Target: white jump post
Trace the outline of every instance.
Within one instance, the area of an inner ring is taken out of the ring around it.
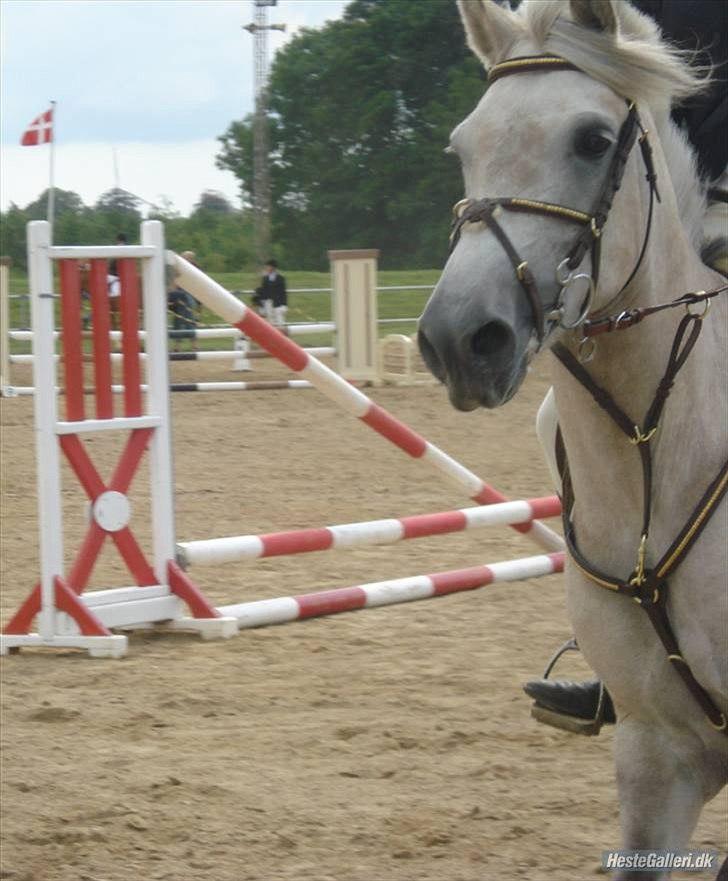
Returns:
[[[231,370],[234,372],[249,372],[253,370],[249,357],[250,349],[250,343],[247,338],[241,337],[234,342],[235,350],[235,358]]]
[[[377,260],[380,252],[375,249],[363,250],[334,250],[327,252],[330,260],[333,295],[332,308],[336,332],[339,374],[347,380],[374,383],[379,382],[378,356]]]
[[[5,389],[10,386],[10,340],[9,336],[10,324],[9,295],[9,281],[10,267],[12,262],[10,257],[2,256],[0,260],[0,396],[5,396]]]
[[[195,630],[207,638],[232,636],[237,630],[235,619],[218,613],[176,565],[168,378],[164,240],[162,224],[153,220],[142,224],[142,246],[88,247],[52,247],[48,222],[36,221],[27,226],[34,351],[34,397],[41,581],[0,634],[1,655],[29,646],[78,647],[97,657],[120,657],[127,649],[127,636],[112,633],[110,628],[134,628],[155,623]],[[61,450],[91,502],[90,524],[72,567],[65,572],[60,467]],[[123,416],[115,415],[112,394],[106,259],[118,260],[121,278],[121,310],[124,387]],[[151,563],[143,552],[130,529],[131,513],[128,490],[147,447],[149,451],[152,539]],[[90,288],[94,330],[93,349],[95,412],[91,417],[84,399],[84,382],[79,261],[91,259]],[[95,560],[106,538],[112,539],[135,581],[131,587],[85,592]],[[103,481],[83,443],[83,437],[105,431],[128,432],[125,448],[107,485]],[[53,292],[53,260],[60,261],[62,334],[64,344],[65,418],[60,418],[54,350],[55,299]],[[135,259],[142,260],[143,297],[147,344],[145,400],[142,393],[138,335],[138,287]],[[30,633],[30,625],[38,617],[38,632]],[[185,602],[194,616],[185,617]]]

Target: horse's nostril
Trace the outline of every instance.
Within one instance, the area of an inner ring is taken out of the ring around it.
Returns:
[[[420,329],[417,335],[418,346],[423,359],[428,368],[436,378],[443,382],[445,379],[445,370],[442,361],[435,348],[422,330]]]
[[[513,334],[506,324],[499,321],[490,321],[479,329],[472,337],[470,345],[472,354],[478,358],[491,359],[495,356],[502,356],[508,354],[508,349],[512,350],[514,346]]]

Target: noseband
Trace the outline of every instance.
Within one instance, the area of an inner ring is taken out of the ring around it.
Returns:
[[[607,176],[591,213],[537,200],[512,197],[503,197],[460,200],[453,209],[454,219],[450,242],[450,254],[455,249],[465,224],[483,222],[490,229],[510,260],[518,280],[528,299],[539,344],[545,338],[547,320],[568,329],[578,327],[588,316],[599,274],[601,234],[616,194],[620,187],[628,158],[640,131],[639,143],[650,189],[648,217],[642,247],[635,267],[619,293],[629,285],[642,262],[648,243],[655,197],[659,201],[651,148],[634,103],[628,101],[628,113],[620,129],[615,150]],[[502,210],[538,214],[581,225],[581,230],[571,248],[555,270],[556,281],[560,288],[558,298],[546,311],[534,275],[498,221],[497,216]],[[547,55],[514,58],[496,65],[489,70],[488,83],[516,73],[541,71],[580,70],[574,64],[560,57]],[[571,286],[578,282],[586,282],[587,292],[580,306],[578,319],[570,322],[566,320],[566,297]],[[587,251],[591,251],[591,274],[577,271]]]

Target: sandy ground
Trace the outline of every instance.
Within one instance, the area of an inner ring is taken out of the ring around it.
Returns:
[[[126,659],[93,661],[81,653],[28,651],[2,660],[3,835],[1,878],[22,881],[512,881],[519,879],[574,881],[598,877],[601,851],[619,843],[610,729],[593,740],[555,731],[532,722],[520,683],[540,672],[554,648],[570,634],[559,576],[437,599],[242,633],[230,641],[206,643],[191,635],[135,634]],[[415,463],[311,390],[261,393],[177,394],[173,403],[178,538],[185,539],[302,527],[450,509],[469,503],[424,466]],[[314,554],[251,565],[234,564],[192,573],[216,602],[261,598],[453,568],[535,553],[531,543],[504,527],[377,548]],[[532,428],[536,406],[547,388],[544,376],[532,375],[518,399],[497,413],[456,414],[438,387],[373,390],[375,399],[513,498],[549,494],[549,484]],[[2,618],[6,620],[38,577],[31,400],[2,401]],[[726,847],[726,798],[708,805],[693,839],[696,846]],[[63,484],[68,560],[84,529],[85,501],[70,479]],[[174,364],[175,380],[232,378],[225,365]],[[126,583],[112,547],[106,549],[93,577],[97,587]],[[145,511],[147,480],[140,478],[134,487],[135,529],[145,541],[149,532]],[[116,461],[112,438],[96,437],[88,445],[106,475]],[[562,672],[585,673],[573,659]],[[281,376],[266,366],[255,377]]]

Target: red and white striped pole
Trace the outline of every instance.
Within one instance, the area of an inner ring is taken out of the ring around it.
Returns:
[[[221,318],[240,330],[294,372],[309,381],[327,397],[393,443],[409,456],[427,463],[442,474],[472,500],[482,505],[506,502],[505,497],[479,477],[401,422],[325,365],[307,353],[292,340],[284,335],[196,267],[173,252],[167,252],[167,259],[179,278],[180,285]],[[516,524],[512,527],[525,534],[546,550],[561,550],[564,546],[563,539],[539,521],[533,520],[528,523]]]
[[[218,607],[218,613],[235,618],[239,629],[286,623],[291,621],[436,597],[478,588],[494,583],[523,580],[547,575],[563,571],[564,552],[548,554],[426,575],[403,578],[294,596],[248,602]]]
[[[183,566],[210,565],[326,550],[376,545],[392,544],[404,540],[445,534],[496,525],[513,525],[560,515],[561,506],[557,496],[507,502],[443,512],[303,529],[258,535],[244,535],[186,542],[177,544],[177,557]]]

